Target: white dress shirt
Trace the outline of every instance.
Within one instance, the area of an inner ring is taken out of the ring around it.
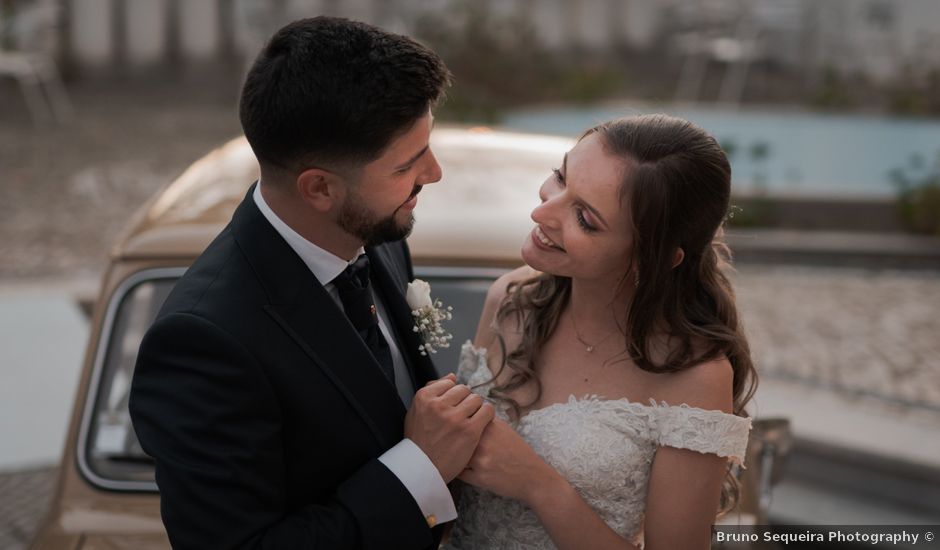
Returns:
[[[455,520],[457,515],[452,497],[438,470],[423,451],[409,439],[405,438],[378,458],[402,483],[413,497],[426,518],[434,518],[428,523],[440,523]],[[291,228],[277,216],[262,197],[260,180],[253,193],[253,198],[261,213],[302,260],[339,306],[343,310],[339,294],[332,281],[363,253],[364,249],[360,248],[355,257],[349,260],[345,260],[310,242]],[[379,327],[390,348],[394,367],[396,388],[406,408],[410,406],[415,391],[405,361],[386,320],[388,317],[381,299],[373,292],[379,320]]]

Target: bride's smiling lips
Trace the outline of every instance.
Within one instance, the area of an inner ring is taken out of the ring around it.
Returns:
[[[531,233],[531,238],[533,242],[537,247],[547,251],[560,251],[564,252],[565,250],[546,235],[539,225],[536,226]]]

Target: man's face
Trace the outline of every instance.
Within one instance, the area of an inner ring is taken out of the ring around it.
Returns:
[[[433,116],[428,112],[407,131],[392,142],[382,156],[363,167],[358,182],[350,184],[336,221],[339,226],[362,241],[367,246],[404,239],[410,233],[414,223],[413,211],[417,203],[417,196],[423,185],[440,181],[442,174],[441,169],[430,148],[429,140],[433,122]]]

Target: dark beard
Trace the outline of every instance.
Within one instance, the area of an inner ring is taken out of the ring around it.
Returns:
[[[407,222],[401,225],[396,221],[395,216],[397,210],[387,217],[379,219],[370,211],[361,205],[359,201],[347,200],[340,212],[336,223],[347,232],[358,238],[367,246],[373,246],[389,242],[399,241],[405,238],[411,233],[414,223],[414,219],[412,215]]]

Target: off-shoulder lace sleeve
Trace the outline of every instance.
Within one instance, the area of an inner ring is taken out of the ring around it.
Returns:
[[[487,364],[487,349],[474,347],[469,340],[462,345],[457,372],[457,381],[470,387],[474,392],[484,396],[488,395],[489,390],[492,385],[491,381],[492,375]]]
[[[743,466],[751,423],[750,418],[744,418],[723,412],[692,407],[684,404],[679,406],[670,406],[665,403],[658,404],[651,400],[655,409],[653,434],[658,445],[707,453],[729,458],[734,462]]]

